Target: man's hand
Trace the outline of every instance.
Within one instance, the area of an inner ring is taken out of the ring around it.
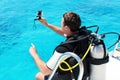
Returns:
[[[43,25],[48,26],[48,24],[45,18],[42,18],[38,20],[43,24]]]
[[[35,47],[32,43],[31,45],[32,45],[29,50],[30,53],[32,57],[35,57],[37,54],[37,52]]]

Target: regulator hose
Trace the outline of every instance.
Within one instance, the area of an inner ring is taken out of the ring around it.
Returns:
[[[118,35],[118,40],[115,41],[117,42],[115,42],[110,46],[106,49],[109,49],[116,45],[120,40],[120,34],[116,32],[105,32],[107,33],[103,33],[102,35],[113,34],[114,34]]]
[[[78,63],[73,66],[70,66],[67,62],[63,60],[62,62],[60,63],[59,68],[63,71],[70,71],[72,74],[73,70],[71,70],[75,68],[80,64]],[[81,60],[83,61],[89,52],[92,46],[92,44],[90,44],[87,50]],[[66,69],[64,69],[61,65],[61,64],[62,63],[66,64],[68,68]]]

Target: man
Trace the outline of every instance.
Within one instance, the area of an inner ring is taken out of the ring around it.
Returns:
[[[39,57],[35,48],[36,47],[30,47],[30,53],[34,59],[36,63],[36,64],[40,70],[40,72],[36,75],[36,79],[39,80],[46,80],[48,75],[50,75],[58,59],[61,55],[62,54],[66,52],[73,52],[80,56],[81,57],[83,56],[86,51],[88,47],[88,40],[86,39],[87,40],[82,40],[78,42],[70,43],[66,43],[68,44],[64,43],[64,42],[57,46],[54,51],[53,55],[47,63],[46,63],[39,58],[41,57]],[[66,37],[66,41],[65,42],[71,41],[72,40],[76,40],[78,36],[85,36],[89,34],[85,32],[86,31],[80,29],[81,24],[81,20],[79,15],[75,13],[71,12],[68,12],[64,14],[62,18],[61,25],[62,27],[61,28],[47,23],[46,19],[42,18],[39,21],[46,26],[59,34],[65,37]],[[59,68],[58,70],[57,73],[58,71],[57,77],[54,78],[57,78],[52,80],[71,80],[72,77],[69,76],[71,75],[69,71],[67,72],[61,71]],[[73,71],[75,79],[76,80],[77,80],[78,72],[78,67],[76,67]],[[70,64],[73,59],[68,58],[70,59],[65,60]],[[88,69],[86,67],[85,69],[84,76],[88,75],[86,70]],[[86,59],[85,61],[84,59],[84,63],[87,63]],[[72,65],[77,64],[73,62],[74,63],[70,65]],[[87,64],[84,64],[84,66],[87,66]]]

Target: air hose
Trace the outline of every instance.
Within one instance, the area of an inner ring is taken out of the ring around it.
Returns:
[[[73,70],[71,70],[75,68],[80,64],[78,63],[71,67],[67,62],[63,60],[60,64],[59,67],[62,71],[70,71],[72,74]],[[89,52],[92,46],[92,44],[90,44],[87,50],[81,60],[83,61]],[[64,69],[61,65],[62,63],[66,64],[68,68],[66,69]]]
[[[120,40],[120,34],[116,32],[108,32],[101,34],[104,35],[104,36],[108,34],[114,34],[118,35],[118,40],[115,41],[117,42],[115,42],[110,46],[106,49],[109,49],[117,44]]]

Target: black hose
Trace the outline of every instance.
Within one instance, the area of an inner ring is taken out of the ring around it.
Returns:
[[[98,33],[99,27],[98,25],[92,25],[94,26],[89,26],[85,28],[91,28],[95,27],[96,29],[95,33]]]
[[[118,35],[118,41],[117,39],[115,43],[113,43],[110,47],[106,48],[109,49],[116,45],[120,40],[120,34],[116,32],[105,32],[107,33],[103,33],[103,35],[110,34],[114,34]]]

